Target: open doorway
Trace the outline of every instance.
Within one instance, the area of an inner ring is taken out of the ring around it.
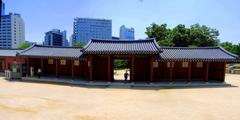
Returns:
[[[124,81],[126,76],[127,76],[127,81],[130,81],[130,59],[114,59],[114,81],[122,82]]]

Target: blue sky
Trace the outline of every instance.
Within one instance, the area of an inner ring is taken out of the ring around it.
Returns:
[[[99,18],[112,19],[113,36],[119,36],[119,27],[122,25],[135,28],[135,36],[137,39],[146,37],[145,32],[147,26],[154,22],[159,24],[166,23],[171,28],[179,24],[184,24],[188,26],[197,23],[218,29],[220,32],[220,41],[228,41],[236,43],[239,43],[240,30],[240,1],[238,0],[3,0],[6,5],[6,13],[11,12],[20,13],[25,22],[26,36],[26,40],[41,43],[44,38],[44,33],[54,28],[57,28],[63,30],[67,30],[68,34],[68,38],[72,34],[73,28],[73,18],[78,17]]]

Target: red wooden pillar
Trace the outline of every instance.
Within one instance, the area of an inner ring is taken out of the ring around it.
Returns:
[[[206,68],[205,72],[206,70],[205,75],[205,81],[207,82],[208,81],[209,71],[209,62],[206,62]]]
[[[89,56],[88,64],[87,62],[89,69],[89,76],[90,74],[89,79],[92,80],[93,80],[93,76],[92,71],[93,73],[92,66],[93,68],[92,64],[93,66],[92,61],[92,55]]]
[[[188,82],[192,81],[191,80],[191,72],[192,62],[188,62],[189,66],[188,64],[189,67],[188,72]]]
[[[44,70],[43,69],[43,58],[41,58],[41,67],[42,73],[42,75]]]
[[[133,53],[131,56],[131,71],[130,78],[131,76],[131,81],[134,81],[134,67],[135,55]]]
[[[150,65],[150,82],[153,82],[153,56],[151,56],[150,61],[151,62]]]
[[[2,68],[0,69],[5,70],[4,66],[5,64],[5,63],[4,59],[0,59],[1,62],[2,60]]]
[[[84,68],[84,60],[80,60],[79,63],[80,72],[79,70],[80,74],[80,78],[83,78],[84,76],[84,70],[87,70],[85,69]]]
[[[9,69],[7,67],[7,58],[3,59],[5,60],[4,63],[5,63],[4,68],[5,70]]]
[[[108,54],[108,80],[110,83],[111,79],[111,56],[112,55]]]
[[[71,70],[72,79],[74,79],[74,60],[72,60],[71,63],[71,69],[72,71]]]
[[[80,76],[83,78],[87,76],[84,76],[85,69],[86,71],[87,69],[88,68],[84,68],[84,66],[85,62],[84,64],[85,60],[81,60],[80,63],[81,68],[80,66],[81,71],[80,69]]]
[[[225,80],[226,68],[226,62],[224,62],[224,66],[222,67],[224,67],[223,76],[223,83]]]
[[[169,71],[170,75],[169,73],[170,78],[169,76],[171,83],[173,80],[172,81],[173,77],[172,74],[173,76],[173,62],[171,60],[170,65],[170,73]]]
[[[55,69],[56,77],[58,77],[58,59],[55,59]]]
[[[30,65],[29,58],[26,58],[27,68],[27,74],[30,75]]]
[[[5,64],[5,63],[4,59],[0,59],[1,62],[2,60],[2,68],[0,69],[5,70],[4,66]]]

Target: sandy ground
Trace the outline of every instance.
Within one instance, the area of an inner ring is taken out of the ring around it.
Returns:
[[[128,89],[106,88],[88,88],[58,85],[35,83],[13,82],[9,82],[0,77],[0,120],[161,120],[236,120],[240,120],[240,75],[226,75],[226,82],[230,83],[236,87],[216,88],[195,88],[173,89],[159,89],[155,90],[145,89]]]

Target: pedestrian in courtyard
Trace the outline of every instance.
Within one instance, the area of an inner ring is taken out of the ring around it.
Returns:
[[[127,70],[124,75],[125,80],[124,78],[125,83],[127,83],[128,77],[129,75]]]
[[[41,78],[42,70],[39,68],[37,72],[38,78],[40,79]]]

